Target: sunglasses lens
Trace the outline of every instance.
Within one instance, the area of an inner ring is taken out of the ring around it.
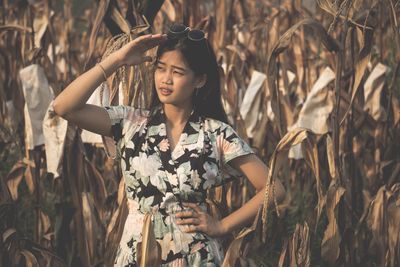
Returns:
[[[169,39],[173,39],[182,38],[186,33],[188,29],[185,25],[181,24],[174,24],[172,25],[171,25],[167,34],[167,35]]]
[[[188,39],[192,40],[193,41],[199,41],[204,39],[205,37],[205,33],[203,31],[199,30],[191,30],[188,34]]]
[[[181,24],[173,24],[172,26],[171,24],[169,31],[173,33],[182,33],[186,31],[187,27],[185,25]]]

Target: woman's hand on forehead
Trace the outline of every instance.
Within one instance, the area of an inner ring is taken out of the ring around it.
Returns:
[[[165,34],[157,34],[153,35],[151,34],[147,34],[149,35],[144,35],[137,38],[131,41],[132,45],[136,45],[137,49],[141,49],[143,53],[144,52],[161,44],[161,43],[167,39],[167,35]]]
[[[115,56],[119,59],[121,65],[137,65],[142,63],[151,61],[153,59],[149,56],[145,56],[145,52],[159,45],[164,42],[167,38],[167,34],[157,34],[153,35],[149,33],[148,35],[144,35],[134,39],[115,52]]]

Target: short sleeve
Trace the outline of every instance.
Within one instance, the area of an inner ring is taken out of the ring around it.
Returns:
[[[111,121],[111,126],[112,136],[116,143],[118,143],[122,137],[122,132],[124,124],[124,119],[126,118],[127,110],[127,106],[123,106],[119,105],[121,106],[109,106],[104,108],[107,112]]]
[[[250,154],[254,154],[254,152],[251,148],[235,131],[232,127],[228,125],[224,125],[221,129],[220,133],[217,138],[217,145],[219,150],[221,163],[221,171],[223,182],[225,183],[239,177],[243,176],[239,171],[230,166],[229,162],[234,159],[238,157]]]
[[[231,126],[227,125],[222,128],[217,140],[217,144],[220,150],[221,155],[221,159],[224,164],[226,164],[235,158],[245,155],[254,153],[250,146],[235,132]]]
[[[105,148],[106,152],[109,157],[116,158],[120,158],[122,149],[125,145],[125,140],[129,140],[139,129],[142,122],[146,120],[148,112],[144,110],[140,109],[136,109],[132,107],[128,106],[118,105],[120,106],[110,106],[104,107],[108,114],[111,122],[111,127],[112,139],[108,137],[103,137],[103,141]]]

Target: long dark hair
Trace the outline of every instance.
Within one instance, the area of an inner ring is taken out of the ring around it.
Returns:
[[[228,123],[227,117],[221,101],[221,95],[219,69],[215,54],[209,42],[206,38],[200,41],[193,41],[185,37],[181,38],[168,39],[158,47],[155,64],[156,64],[161,56],[166,52],[176,50],[180,51],[191,69],[195,75],[201,75],[205,74],[207,79],[205,84],[202,88],[196,89],[197,92],[193,94],[193,104],[195,112],[202,116],[219,120],[223,122]],[[153,79],[153,91],[150,109],[153,112],[161,103],[156,92],[155,85]]]

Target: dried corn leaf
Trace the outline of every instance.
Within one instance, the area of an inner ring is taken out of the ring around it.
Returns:
[[[49,22],[49,18],[45,15],[44,15],[40,18],[35,18],[33,24],[34,34],[34,47],[38,48],[41,47],[41,42],[44,35],[47,29]]]
[[[33,64],[20,70],[19,74],[22,84],[26,104],[24,110],[25,119],[26,139],[25,143],[28,149],[32,149],[36,146],[44,144],[45,140],[43,133],[42,123],[50,103],[54,96],[50,88],[43,68],[37,64]]]
[[[383,120],[386,118],[385,111],[381,105],[381,95],[382,91],[385,81],[385,75],[389,69],[385,65],[378,63],[374,68],[365,83],[364,88],[364,98],[365,102],[364,109],[366,111],[376,120]]]
[[[384,266],[397,266],[400,261],[400,231],[398,221],[400,217],[400,184],[395,184],[389,190],[384,186],[380,188],[374,198],[370,202],[368,212],[366,216],[367,226],[372,230],[372,239],[370,245],[370,251],[377,259],[379,265]]]
[[[298,119],[291,129],[298,128],[306,128],[317,134],[324,134],[328,132],[329,128],[328,119],[333,109],[334,103],[334,99],[333,92],[326,87],[335,79],[335,74],[328,66],[321,74],[308,95],[298,115]],[[303,156],[299,146],[295,146],[290,151],[289,156],[290,158],[301,159]]]
[[[324,233],[324,236],[321,245],[321,256],[330,266],[334,266],[339,256],[340,250],[340,245],[342,241],[341,235],[339,231],[338,220],[338,206],[344,195],[345,191],[343,187],[338,186],[334,183],[331,183],[327,193],[326,200],[326,211],[328,219],[328,225]]]
[[[115,5],[113,5],[109,8],[111,9],[110,16],[112,20],[116,23],[123,33],[128,34],[130,33],[131,26],[129,22],[130,21],[125,20],[124,18]]]
[[[39,210],[39,216],[38,233],[39,239],[46,238],[45,235],[49,234],[51,227],[50,217],[41,210]]]
[[[400,223],[399,225],[400,217],[400,184],[395,184],[391,189],[393,194],[388,200],[387,212],[388,234],[387,232],[388,238],[388,251],[386,259],[386,263],[390,266],[398,266],[400,263]]]
[[[319,7],[332,15],[336,18],[339,17],[351,23],[356,26],[360,27],[364,27],[369,30],[373,29],[372,28],[368,26],[365,26],[361,25],[354,20],[350,17],[347,17],[341,14],[341,11],[339,10],[333,5],[338,2],[327,0],[317,0]]]
[[[98,34],[101,26],[102,21],[107,11],[110,1],[111,0],[103,0],[99,2],[99,4],[96,16],[94,21],[92,27],[89,40],[89,47],[86,56],[85,69],[87,64],[90,60],[93,54],[95,47],[97,39]]]
[[[348,112],[350,111],[361,83],[363,77],[371,58],[372,39],[373,35],[373,30],[364,30],[364,32],[357,28],[357,36],[362,36],[362,42],[362,47],[358,55],[358,59],[355,68],[355,74],[354,81],[351,93],[351,98],[350,103],[340,123],[340,126],[347,116]]]
[[[267,71],[267,78],[269,90],[272,97],[272,103],[271,103],[274,114],[277,118],[278,127],[281,137],[284,133],[286,128],[285,122],[282,121],[282,107],[280,107],[279,91],[276,87],[277,67],[276,61],[277,61],[279,54],[286,50],[289,46],[292,37],[298,28],[302,26],[309,27],[317,33],[314,36],[320,39],[326,48],[330,51],[338,51],[339,47],[338,43],[329,35],[320,23],[312,19],[304,19],[293,26],[289,29],[280,37],[279,41],[275,44],[269,57]]]
[[[333,142],[333,141],[330,135],[326,135],[326,144],[327,156],[329,172],[333,180],[337,178],[336,172],[337,172],[335,163],[334,159]]]
[[[318,197],[317,207],[317,213],[315,227],[317,227],[322,211],[322,210],[325,205],[326,199],[323,193],[322,188],[322,182],[320,172],[320,166],[318,152],[317,142],[316,138],[313,134],[301,143],[302,149],[303,154],[306,161],[312,170],[315,176],[316,180],[316,189]]]
[[[246,125],[246,130],[248,137],[253,138],[253,132],[255,129],[258,119],[259,111],[260,107],[261,95],[260,91],[266,79],[266,75],[262,73],[257,71],[253,71],[251,79],[240,106],[240,113]]]
[[[89,259],[93,260],[95,251],[94,252],[96,241],[96,227],[95,229],[96,224],[94,216],[93,198],[92,198],[91,194],[86,192],[82,192],[82,213],[85,232],[84,238],[85,240],[86,249],[88,254]]]
[[[393,120],[393,125],[396,126],[399,124],[400,118],[400,104],[398,99],[394,98],[392,98],[392,104]]]
[[[28,267],[39,267],[39,264],[36,257],[29,251],[24,249],[25,250],[21,250],[21,254],[24,258],[25,262],[25,266]]]
[[[35,184],[34,184],[31,170],[31,166],[30,168],[29,164],[25,170],[24,176],[26,184],[27,184],[29,192],[32,194],[34,192],[35,188]]]
[[[143,267],[150,266],[161,266],[161,249],[160,245],[156,240],[154,233],[153,225],[152,220],[152,216],[149,212],[144,217],[143,227],[142,232],[142,242],[139,242],[137,246],[137,251],[139,266]]]
[[[265,242],[267,234],[267,223],[268,207],[271,200],[270,192],[270,188],[274,186],[274,181],[277,177],[278,173],[283,166],[287,159],[289,149],[293,146],[299,144],[308,138],[311,133],[310,131],[306,129],[297,128],[290,132],[289,132],[280,140],[273,153],[269,165],[269,171],[266,184],[265,190],[265,194],[262,213],[263,231],[262,237]],[[275,196],[272,197],[276,206]]]
[[[5,25],[0,25],[0,32],[7,31],[18,31],[23,32],[32,33],[32,29],[30,29],[30,28],[15,24],[7,24]]]
[[[106,237],[106,253],[105,257],[107,266],[114,264],[114,260],[116,255],[118,246],[121,239],[126,221],[128,214],[128,210],[127,199],[124,191],[123,197],[117,208],[114,212],[110,221],[107,228]]]
[[[46,156],[47,172],[52,173],[55,178],[59,177],[62,172],[62,159],[64,154],[64,150],[65,140],[67,132],[68,122],[64,119],[60,117],[55,114],[53,106],[51,102],[47,110],[43,120],[43,134],[45,138],[45,150]]]
[[[165,0],[162,6],[161,7],[161,11],[166,14],[169,20],[172,21],[176,21],[176,11],[174,6],[171,2],[171,0]]]
[[[306,267],[310,266],[310,243],[309,228],[307,222],[303,226],[296,224],[295,232],[293,233],[292,238],[289,242],[288,246],[290,262],[290,267]]]
[[[19,185],[22,180],[25,171],[26,165],[20,161],[18,161],[13,167],[8,174],[6,178],[7,185],[11,195],[14,201],[18,199],[18,189]]]
[[[230,9],[232,0],[220,0],[222,1],[217,1],[216,4],[215,11],[218,16],[216,16],[216,25],[217,25],[215,34],[214,39],[213,47],[223,47],[226,41],[225,34],[226,36],[227,25],[229,10]]]
[[[94,192],[93,196],[94,202],[96,209],[100,214],[103,210],[104,208],[104,203],[106,198],[107,192],[104,182],[104,178],[94,165],[89,161],[85,158],[85,160],[87,171],[87,175],[90,188],[89,187],[90,192]]]
[[[256,250],[260,246],[261,228],[262,221],[261,218],[261,208],[257,214],[253,223],[251,227],[243,229],[235,238],[231,243],[225,255],[224,260],[221,266],[224,267],[247,266],[250,267],[256,266],[253,261],[253,260],[248,257],[248,253],[252,250]]]

